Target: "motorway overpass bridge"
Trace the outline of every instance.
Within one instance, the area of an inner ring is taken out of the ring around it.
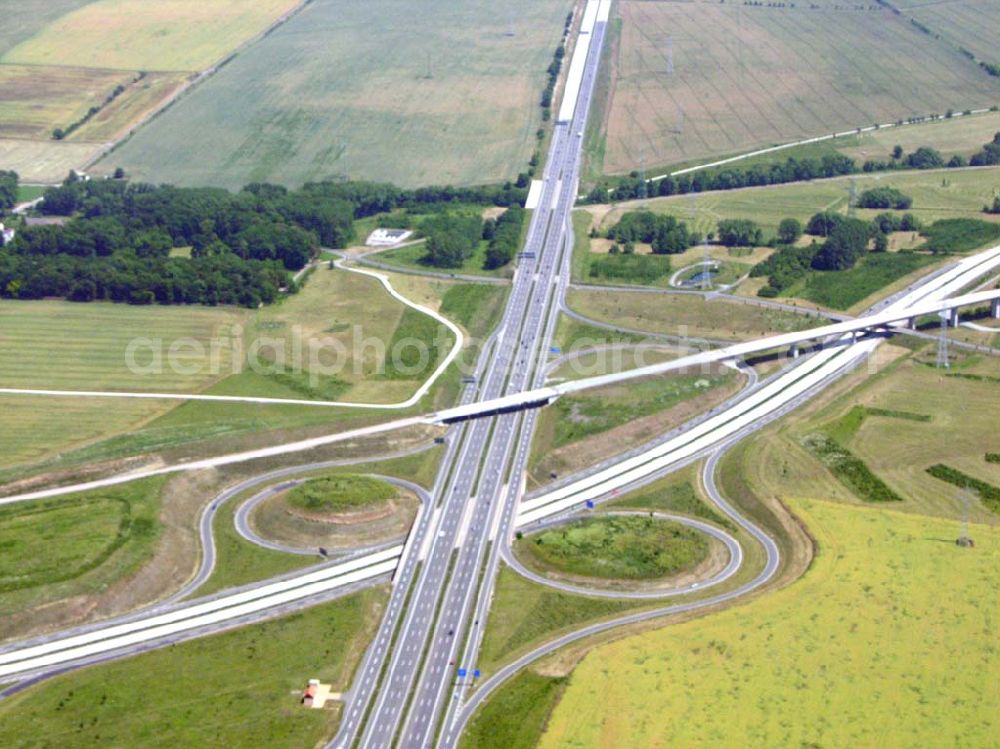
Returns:
[[[797,356],[801,348],[816,345],[823,347],[850,345],[866,334],[898,332],[900,326],[915,327],[917,320],[925,316],[947,314],[950,325],[957,326],[960,309],[989,304],[993,318],[1000,318],[1000,290],[987,290],[945,299],[924,301],[901,310],[892,309],[855,319],[826,325],[806,330],[772,336],[694,354],[669,361],[616,373],[586,378],[450,408],[429,415],[425,420],[437,424],[449,424],[548,405],[559,396],[649,376],[726,361],[737,360],[771,351],[787,349],[792,356]],[[991,260],[1000,267],[1000,247]]]

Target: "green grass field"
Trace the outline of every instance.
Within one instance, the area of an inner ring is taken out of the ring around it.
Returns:
[[[695,373],[664,377],[650,378],[619,387],[609,387],[594,395],[584,393],[557,400],[554,406],[555,433],[549,449],[557,448],[666,409],[724,384],[734,377],[731,373],[700,374]]]
[[[804,281],[785,291],[782,296],[803,298],[825,307],[840,310],[847,310],[898,280],[940,261],[934,257],[912,253],[869,254],[851,270],[809,273]]]
[[[511,275],[511,268],[507,266],[490,270],[484,268],[488,243],[482,240],[475,249],[472,255],[463,262],[461,266],[454,268],[437,268],[423,262],[426,252],[425,244],[418,244],[391,250],[379,254],[375,256],[378,261],[403,268],[434,272],[497,277],[506,277]]]
[[[165,480],[156,478],[116,487],[33,503],[15,504],[0,509],[0,576],[0,618],[58,600],[98,593],[137,572],[153,554],[160,531],[160,492]]]
[[[902,172],[876,175],[860,174],[853,177],[653,199],[619,204],[609,211],[603,206],[587,209],[600,219],[599,226],[605,230],[617,222],[624,212],[637,210],[640,205],[654,212],[671,215],[687,222],[701,233],[714,231],[719,220],[726,218],[745,218],[753,220],[765,230],[765,236],[774,236],[781,219],[789,217],[805,222],[814,213],[824,210],[847,212],[851,181],[856,182],[858,193],[875,186],[894,186],[913,198],[912,212],[926,223],[946,218],[983,218],[982,207],[991,201],[1000,180],[1000,168],[983,168],[924,172]],[[856,214],[862,218],[873,218],[880,211],[859,209]]]
[[[397,492],[393,486],[383,481],[367,476],[345,474],[331,477],[313,479],[298,486],[289,492],[287,502],[290,506],[313,512],[332,513],[359,510],[381,503],[395,496]]]
[[[245,321],[245,311],[232,309],[185,308],[142,308],[100,303],[84,305],[52,301],[26,302],[0,301],[0,322],[4,344],[0,349],[0,383],[5,387],[69,389],[127,389],[195,392],[222,376],[230,362],[230,350],[219,348],[217,373],[212,373],[211,340],[225,340],[232,327]],[[109,401],[65,399],[3,395],[3,415],[0,419],[0,465],[5,467],[29,462],[139,426],[170,409],[172,404],[153,401],[120,400],[109,409]],[[186,376],[170,369],[167,359],[171,341],[192,340],[202,345],[202,355],[178,348],[177,361],[200,371]],[[132,372],[126,359],[132,341],[136,341],[134,362],[144,366]],[[156,342],[163,342],[162,368],[154,367],[152,348],[160,349]]]
[[[571,289],[567,295],[567,302],[572,309],[598,321],[622,325],[634,329],[671,335],[740,340],[757,338],[772,333],[800,330],[815,326],[815,319],[801,314],[746,305],[740,302],[716,298],[708,302],[700,297],[673,295],[662,295],[651,299],[649,294],[585,289]]]
[[[695,488],[696,479],[691,468],[686,468],[651,483],[622,497],[606,506],[615,509],[631,509],[652,510],[685,515],[704,519],[731,530],[737,530],[732,521],[722,515],[703,501]]]
[[[255,313],[229,308],[136,307],[96,303],[83,305],[61,302],[1,302],[0,319],[5,344],[0,351],[0,387],[187,392],[289,398],[337,398],[391,402],[408,398],[419,384],[411,372],[406,379],[387,379],[379,373],[394,336],[422,335],[431,319],[410,310],[411,325],[403,326],[405,306],[389,296],[375,279],[348,272],[319,268],[299,294]],[[269,430],[373,421],[383,415],[373,412],[250,404],[201,403],[137,400],[107,400],[0,395],[5,405],[0,421],[0,469],[39,463],[106,459],[170,448],[181,444]],[[249,364],[256,360],[263,366],[236,373],[241,349]],[[270,365],[283,357],[289,371],[278,375]],[[133,340],[134,362],[139,367],[130,369],[127,357]],[[301,352],[302,371],[295,371],[295,351]],[[312,362],[310,341],[319,344]]]
[[[71,749],[88,746],[140,746],[154,748],[225,746],[233,749],[296,748],[318,744],[332,737],[341,716],[338,702],[332,710],[303,709],[298,702],[308,678],[317,678],[340,691],[348,689],[355,667],[376,626],[386,595],[385,588],[375,588],[283,618],[180,644],[105,665],[91,667],[51,679],[4,702],[0,709],[0,744],[11,749],[25,749],[57,745]]]
[[[984,746],[993,740],[1000,703],[994,685],[1000,677],[992,622],[998,614],[995,590],[1000,536],[997,527],[975,526],[976,551],[955,547],[956,522],[814,501],[797,501],[792,505],[819,541],[819,553],[812,568],[796,584],[740,607],[596,648],[577,667],[539,745],[543,749],[568,747],[741,746]]]
[[[636,607],[639,603],[617,599],[593,598],[564,593],[529,581],[502,566],[497,582],[489,620],[481,651],[480,666],[486,674],[526,649],[528,645],[548,639],[558,632],[569,631],[584,622],[620,613]]]
[[[582,519],[568,525],[543,531],[515,542],[515,550],[532,568],[578,576],[626,580],[647,580],[671,576],[692,568],[708,557],[709,545],[705,535],[677,523],[640,516],[595,516]]]
[[[473,338],[482,339],[494,329],[502,316],[508,293],[507,288],[490,284],[476,284],[462,283],[448,287],[442,297],[439,312],[446,317],[464,328]]]
[[[622,19],[620,37],[609,55],[612,98],[603,126],[604,148],[591,148],[592,155],[602,156],[604,173],[623,174],[644,164],[647,169],[728,154],[911,116],[991,106],[1000,100],[1000,81],[987,75],[950,44],[927,37],[908,21],[874,4],[859,6],[808,5],[767,7],[713,2],[657,3],[627,0],[618,4],[615,15]],[[988,25],[973,20],[975,12],[969,12],[969,24],[987,34]],[[667,38],[672,38],[673,72],[669,73]]]
[[[529,670],[521,672],[477,713],[469,724],[459,744],[460,749],[491,749],[498,746],[507,749],[534,749],[551,711],[561,695],[566,682],[565,678],[544,676]],[[516,715],[518,720],[511,720],[511,715]]]
[[[540,414],[529,461],[529,483],[545,484],[555,476],[564,475],[591,466],[664,433],[699,414],[717,405],[738,389],[740,380],[730,369],[715,369],[708,371],[683,371],[621,385],[607,386],[591,392],[562,398]],[[673,353],[641,350],[615,352],[622,355],[587,357],[580,361],[587,369],[568,370],[570,365],[564,365],[571,375],[578,377],[585,373],[597,374],[612,370],[622,370],[673,358]]]
[[[893,364],[879,364],[877,374],[829,402],[782,423],[773,437],[754,443],[750,479],[767,493],[785,497],[837,500],[858,506],[864,499],[840,484],[830,472],[801,446],[802,437],[820,431],[832,436],[903,500],[891,503],[894,510],[936,516],[963,517],[963,488],[932,478],[925,469],[942,462],[991,485],[1000,485],[1000,466],[985,462],[982,455],[996,447],[995,402],[1000,385],[997,381],[943,376],[941,371],[918,362],[922,357],[934,362],[934,350],[925,356],[911,354]],[[989,378],[1000,375],[1000,365],[991,357],[973,357],[961,371]],[[996,522],[996,517],[976,499],[970,506],[970,518],[976,522]],[[928,420],[878,415],[901,412],[919,414]],[[859,407],[877,415],[858,420]]]
[[[541,114],[537,101],[570,4],[567,0],[515,0],[498,13],[488,0],[470,0],[460,6],[388,0],[344,5],[334,0],[314,0],[297,16],[238,57],[100,163],[101,171],[123,165],[135,178],[186,185],[240,186],[253,180],[291,184],[337,176],[393,182],[401,185],[486,183],[512,178],[525,169],[535,145]]]

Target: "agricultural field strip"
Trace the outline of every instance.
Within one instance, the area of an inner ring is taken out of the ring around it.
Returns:
[[[774,59],[792,53],[798,59],[793,63],[787,63],[800,70],[810,70],[813,60],[809,56],[815,52],[812,48],[794,42],[776,49],[777,38],[800,41],[811,33],[809,27],[813,22],[804,15],[774,13],[767,16],[770,24],[776,25],[780,37],[772,38],[765,33],[766,41],[763,50],[765,59],[761,58],[756,45],[740,45],[741,50],[749,53],[752,57],[748,65],[740,66],[742,78],[737,81],[733,70],[737,66],[726,63],[735,61],[736,55],[729,48],[729,38],[723,37],[714,48],[719,49],[728,56],[728,60],[716,60],[712,57],[711,46],[706,53],[716,66],[707,73],[707,78],[703,75],[705,64],[696,67],[693,85],[711,89],[710,97],[725,102],[732,100],[729,91],[753,89],[752,93],[760,92],[767,96],[773,96],[774,81],[762,82],[755,73],[758,67],[765,67],[773,64]],[[655,61],[630,60],[619,80],[632,83],[619,93],[623,100],[641,98],[645,101],[642,106],[647,109],[646,116],[633,119],[629,126],[645,133],[647,156],[650,145],[656,150],[656,145],[643,125],[648,125],[658,109],[647,95],[647,88],[654,94],[661,93],[661,84],[649,81],[650,75],[655,75],[655,69],[660,69],[660,55],[649,49],[644,49],[645,54],[657,57]],[[866,127],[879,119],[878,114],[866,114],[856,103],[856,97],[849,92],[842,91],[836,82],[838,77],[832,76],[828,84],[839,98],[840,106],[833,110],[828,105],[823,110],[828,116],[822,117],[813,112],[813,105],[821,106],[831,98],[823,95],[812,86],[816,83],[807,76],[798,76],[798,83],[808,88],[808,92],[817,101],[803,101],[799,89],[781,90],[784,98],[779,98],[773,103],[777,108],[784,109],[783,101],[793,101],[804,107],[803,115],[810,114],[813,119],[821,123],[834,117],[843,123],[842,111],[845,106],[856,108]],[[709,129],[716,139],[728,138],[730,145],[728,150],[722,142],[717,142],[711,149],[706,145],[701,132],[688,133],[688,138],[697,136],[702,142],[705,149],[719,151],[732,150],[733,143],[732,135],[743,136],[748,125],[740,113],[731,108],[729,112],[719,112],[709,108],[686,113],[695,117],[701,116],[710,119]],[[662,18],[646,17],[638,19],[626,20],[626,24],[641,29],[638,33],[649,40],[654,38],[658,41],[671,32],[676,36],[680,31],[681,37],[698,33],[690,30],[699,28],[694,24],[704,23],[704,19],[690,17],[693,13],[674,6],[671,11],[674,15],[673,21],[664,26]],[[893,80],[891,75],[882,71],[862,68],[852,55],[838,63],[842,67],[850,68],[850,74],[868,82],[868,87],[879,94],[883,110],[887,106],[893,110],[902,107],[904,111],[910,111],[896,93],[901,87]],[[951,69],[957,55],[949,50],[942,48],[934,50],[932,57],[936,65],[926,67],[923,75],[927,76],[928,92],[934,103],[927,102],[928,111],[943,111],[946,106],[934,94],[958,87]],[[840,30],[840,39],[833,39],[837,46],[850,48],[853,42],[849,29],[835,23],[831,27],[835,36]],[[915,41],[908,38],[918,33],[909,29],[909,24],[897,24],[893,27],[896,33],[895,41]],[[684,87],[680,91],[681,98],[692,95],[689,71],[683,71],[675,84]],[[755,116],[762,128],[770,122],[770,129],[780,134],[782,130],[757,109]],[[627,127],[625,133],[618,133],[618,151],[629,147]],[[739,103],[753,112],[757,104],[756,97],[750,96]],[[673,130],[673,124],[664,122],[662,116],[656,131],[660,133]],[[673,92],[669,92],[669,101],[673,103],[664,105],[672,111],[678,104]],[[751,12],[747,17],[744,10],[745,21],[748,17],[752,25],[759,16]],[[723,127],[716,115],[724,116],[724,123],[733,123],[730,128]],[[622,164],[617,164],[611,171],[627,171]],[[799,124],[796,129],[808,131],[817,127],[805,127]],[[784,120],[791,121],[795,119],[785,112]],[[649,37],[649,28],[659,33]],[[733,19],[723,16],[722,20],[727,23]],[[666,65],[667,59],[663,54],[662,64]],[[657,50],[662,46],[659,42],[655,45]],[[857,134],[856,128],[849,134]],[[972,77],[971,70],[966,72]]]
[[[394,571],[404,547],[400,544],[389,549],[283,581],[268,584],[254,589],[204,602],[187,605],[172,611],[33,646],[0,652],[0,678],[41,670],[69,661],[82,659],[203,627],[221,624],[244,616],[264,611],[348,585],[390,574]]]
[[[630,484],[652,471],[700,453],[804,393],[828,376],[831,370],[842,366],[840,354],[870,347],[870,339],[844,347],[826,348],[748,396],[745,400],[699,424],[686,433],[639,455],[538,497],[522,502],[518,518],[519,525],[526,525],[603,495],[624,485]],[[882,312],[864,319],[881,319],[883,325],[894,321],[902,313],[940,305],[932,298],[964,287],[971,280],[1000,265],[1000,246],[959,262],[950,271],[937,275],[928,284],[930,292],[919,286]],[[834,335],[849,333],[842,323],[824,327]],[[594,379],[613,382],[622,378],[612,375]],[[740,344],[727,350],[743,350],[746,344]],[[664,364],[642,369],[664,370]],[[1000,298],[1000,292],[990,292],[990,298]],[[763,340],[787,339],[788,334]],[[675,361],[702,357],[698,355]],[[760,342],[749,346],[755,350]]]
[[[648,183],[661,180],[671,176],[678,176],[730,164],[736,162],[800,146],[812,144],[830,140],[894,128],[910,127],[925,123],[902,123],[890,122],[878,125],[869,125],[850,130],[803,139],[752,151],[742,154],[657,175],[646,179]],[[980,108],[964,112],[954,112],[953,118],[983,114],[990,112],[990,108]],[[613,191],[612,187],[609,192]]]
[[[620,599],[657,599],[673,597],[689,593],[692,588],[704,589],[721,584],[737,573],[742,565],[743,549],[733,536],[710,523],[684,516],[660,512],[630,511],[606,511],[599,516],[625,517],[634,516],[650,517],[680,524],[699,531],[713,537],[724,545],[729,555],[729,560],[722,570],[707,579],[680,587],[671,587],[646,591],[619,590],[568,583],[534,572],[521,562],[508,543],[501,546],[501,558],[509,567],[522,576],[538,584],[574,594]],[[532,527],[532,533],[545,530],[579,520],[577,516],[567,515]]]
[[[63,397],[112,398],[139,398],[159,400],[170,400],[232,402],[369,409],[403,410],[413,406],[420,401],[458,355],[465,344],[465,338],[458,326],[434,310],[411,301],[395,290],[387,276],[376,272],[347,266],[342,259],[334,262],[339,269],[375,278],[380,281],[390,295],[406,306],[427,315],[448,328],[455,335],[455,341],[448,353],[435,370],[410,398],[397,403],[385,403],[353,402],[244,396],[236,396],[151,392],[151,393],[120,391],[87,391],[17,388],[0,388],[0,394]]]

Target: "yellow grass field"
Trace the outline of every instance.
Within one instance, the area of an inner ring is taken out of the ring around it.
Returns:
[[[901,145],[907,154],[922,146],[932,146],[948,156],[955,154],[969,156],[978,151],[1000,131],[1000,112],[987,112],[981,114],[944,119],[897,128],[884,129],[851,138],[856,144],[840,147],[841,138],[833,141],[838,151],[854,159],[860,164],[869,159],[886,160],[895,145]]]
[[[95,157],[102,150],[98,144],[45,140],[28,140],[5,138],[0,138],[0,169],[11,169],[17,172],[23,182],[57,183],[65,179],[70,169],[79,167]]]
[[[71,141],[109,142],[124,135],[129,128],[134,127],[146,116],[156,110],[184,84],[187,75],[180,73],[151,73],[132,83],[125,92],[104,107],[87,122],[67,138]]]
[[[301,0],[136,0],[98,0],[60,18],[32,37],[11,49],[0,61],[42,65],[60,65],[154,71],[198,71],[207,69],[241,44],[263,31],[273,22],[299,5]]]
[[[996,590],[1000,560],[1000,528],[974,525],[975,550],[958,548],[953,542],[961,528],[953,521],[816,501],[796,501],[791,504],[819,541],[818,557],[803,579],[789,587],[748,604],[682,624],[631,637],[593,650],[577,667],[539,745],[540,749],[649,749],[665,747],[986,747],[996,742],[1000,712],[1000,660],[996,656],[996,621],[1000,611]]]
[[[116,70],[44,66],[0,65],[0,137],[48,139],[55,128],[65,128],[82,118],[90,107],[99,107],[118,85],[126,86],[136,77],[134,73]]]

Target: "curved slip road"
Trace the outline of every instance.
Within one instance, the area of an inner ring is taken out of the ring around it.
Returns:
[[[510,678],[525,667],[563,647],[588,637],[625,625],[639,623],[666,616],[700,609],[735,600],[759,588],[773,578],[780,566],[781,556],[777,544],[763,530],[739,513],[719,492],[715,482],[715,476],[719,460],[738,439],[712,453],[703,470],[703,480],[707,494],[719,509],[763,546],[766,558],[763,569],[751,580],[733,589],[708,598],[635,613],[590,625],[546,643],[520,657],[481,682],[473,693],[455,714],[455,720],[446,727],[437,746],[441,749],[454,749],[469,721],[483,702]]]

